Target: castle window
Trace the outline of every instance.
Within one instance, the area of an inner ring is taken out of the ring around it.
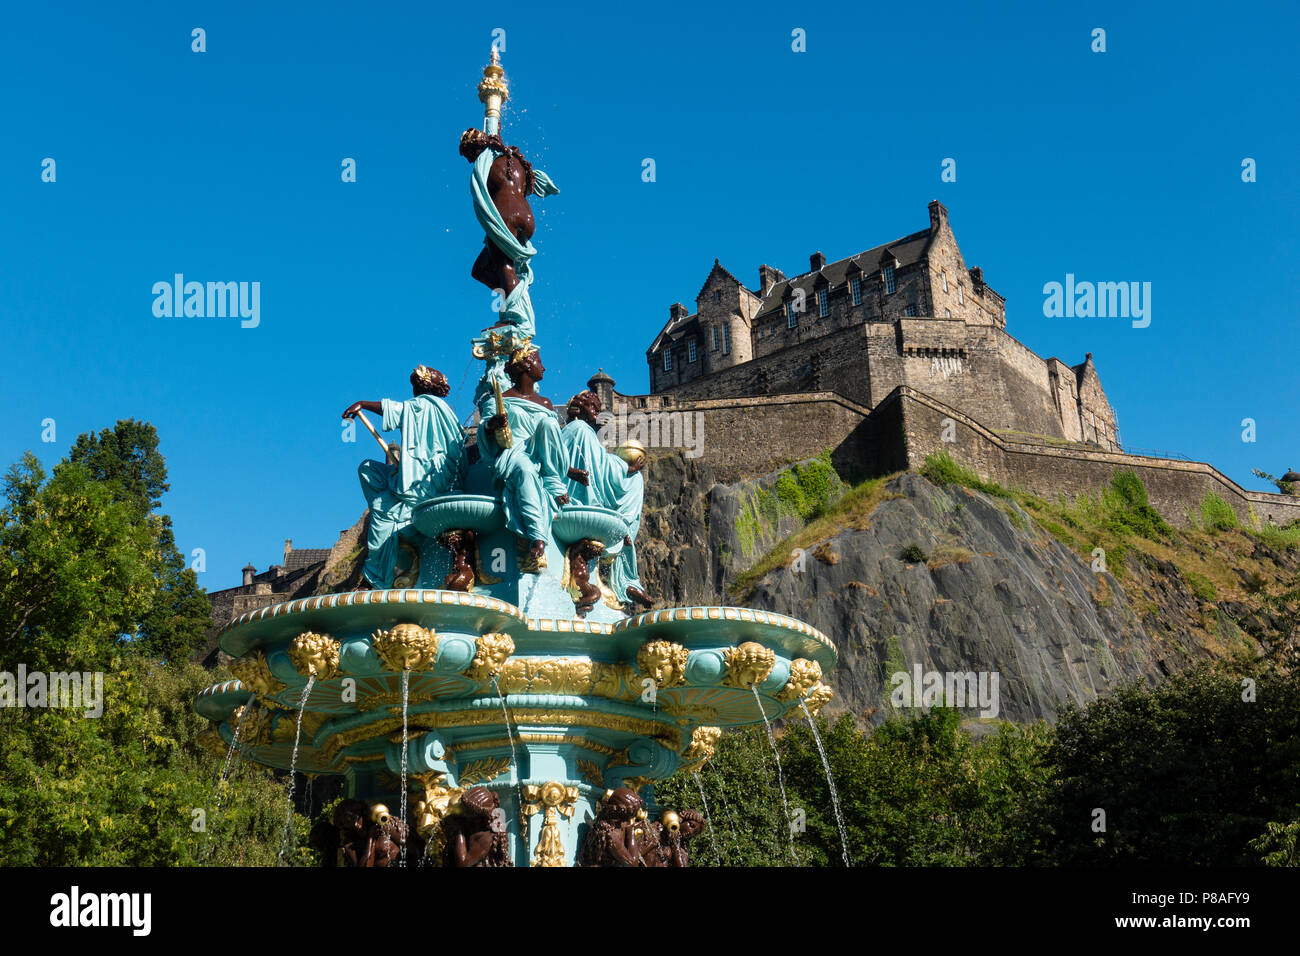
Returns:
[[[798,321],[795,309],[794,301],[793,299],[788,302],[786,307],[787,327],[792,329],[797,327]]]
[[[711,334],[712,338],[712,342],[711,347],[713,351],[717,351],[719,349],[720,337],[719,328],[714,327]]]
[[[664,350],[663,357],[663,367],[664,371],[672,371],[673,368],[671,348]]]
[[[850,287],[852,300],[852,304],[856,306],[862,304],[861,281],[860,277],[855,276],[850,281]]]
[[[912,317],[916,317],[916,307],[911,305],[910,305],[905,308],[905,316]]]
[[[946,294],[949,290],[948,283],[948,278],[945,270],[943,270],[941,274],[942,280],[942,289]]]
[[[695,340],[688,341],[688,363],[694,363],[697,359],[697,350]]]
[[[893,265],[884,265],[882,272],[886,294],[893,294],[896,290],[896,279]]]
[[[945,317],[947,318],[951,318],[952,314],[950,309],[945,309]]]
[[[729,332],[729,326],[723,326],[722,331],[722,342],[724,355],[730,353]]]
[[[963,287],[959,282],[957,292],[957,296],[959,305],[965,304],[964,303]]]
[[[828,289],[819,289],[817,292],[817,298],[819,313],[819,317],[825,317],[829,315],[828,298]]]

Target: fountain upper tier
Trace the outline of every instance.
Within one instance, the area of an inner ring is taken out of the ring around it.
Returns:
[[[459,757],[484,750],[480,742],[506,737],[498,686],[528,746],[530,727],[579,741],[564,767],[548,772],[579,780],[578,758],[607,772],[598,783],[614,785],[633,776],[660,780],[690,762],[698,731],[758,722],[751,684],[756,687],[770,716],[779,718],[805,698],[814,709],[831,697],[820,676],[834,666],[837,654],[827,637],[802,622],[772,612],[730,607],[687,607],[648,612],[610,624],[580,619],[530,619],[510,603],[482,594],[423,589],[354,592],[301,599],[253,611],[232,623],[219,640],[241,680],[213,685],[197,697],[196,710],[218,723],[221,739],[230,741],[241,707],[256,697],[258,717],[239,742],[258,763],[287,767],[297,709],[308,676],[316,679],[307,699],[299,768],[316,773],[346,773],[361,764],[391,769],[401,755],[390,746],[395,716],[400,713],[402,671],[409,670],[410,719],[414,737],[428,733],[453,754],[452,760],[417,755],[414,768],[455,774]],[[638,740],[654,743],[653,754],[625,754]]]

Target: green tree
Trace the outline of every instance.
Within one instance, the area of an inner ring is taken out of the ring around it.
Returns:
[[[1292,820],[1300,800],[1300,674],[1263,666],[1251,673],[1231,673],[1205,666],[1170,678],[1151,689],[1135,685],[1060,715],[1050,754],[1056,772],[1040,813],[1043,861],[1066,864],[1239,865],[1258,863],[1261,856],[1249,846],[1274,824]],[[1098,808],[1105,812],[1105,832],[1094,828]]]
[[[0,709],[0,864],[52,866],[275,865],[284,816],[287,780],[278,782],[262,767],[241,763],[213,798],[213,784],[223,763],[196,742],[208,723],[190,707],[194,696],[214,676],[196,664],[160,665],[132,653],[112,657],[104,674],[104,714],[96,720],[71,709]],[[305,847],[307,821],[296,813],[293,819],[299,846]],[[309,863],[311,854],[304,847],[294,862]]]
[[[124,637],[134,636],[153,604],[156,581],[156,542],[150,529],[136,520],[135,512],[115,496],[114,487],[93,481],[82,466],[58,464],[49,478],[30,452],[6,475],[4,508],[0,513],[0,662],[9,670],[20,661],[32,669],[100,668]]]
[[[71,454],[48,474],[30,452],[7,472],[0,518],[0,671],[76,671],[103,684],[102,712],[96,717],[82,708],[0,708],[0,863],[12,865],[183,865],[204,862],[267,864],[275,861],[285,804],[284,786],[259,766],[241,766],[222,787],[219,814],[212,795],[220,761],[198,745],[207,722],[192,710],[193,695],[214,676],[183,658],[209,624],[206,598],[179,559],[166,518],[155,511],[167,483],[152,426],[120,422],[117,429],[80,437]],[[294,825],[305,831],[306,821],[295,815]],[[201,818],[208,832],[194,828]]]
[[[83,466],[94,480],[117,488],[116,498],[134,509],[138,520],[150,527],[155,535],[158,566],[156,570],[157,586],[152,605],[139,623],[137,638],[140,647],[151,655],[166,659],[184,658],[204,643],[211,616],[210,604],[193,571],[177,548],[170,516],[158,512],[163,494],[169,490],[165,460],[159,451],[159,440],[155,427],[145,421],[119,420],[113,428],[79,435],[66,461]]]

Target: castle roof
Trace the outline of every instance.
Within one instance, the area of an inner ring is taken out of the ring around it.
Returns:
[[[819,270],[806,272],[775,283],[760,305],[757,315],[762,316],[781,309],[788,292],[793,295],[795,289],[802,289],[807,297],[811,298],[820,276],[831,287],[841,286],[847,283],[850,271],[860,271],[865,278],[879,273],[882,256],[888,251],[894,255],[899,268],[911,265],[923,259],[932,234],[928,228],[834,262],[828,263]]]
[[[291,549],[285,559],[284,568],[285,572],[291,572],[314,565],[327,560],[331,553],[331,549]]]
[[[697,336],[701,334],[697,312],[696,314],[682,315],[670,319],[651,345],[648,352],[654,353],[669,342],[677,342],[687,336]]]
[[[743,288],[744,284],[725,268],[721,266],[719,259],[715,258],[714,265],[696,297],[698,299],[704,292],[712,281],[715,275],[723,277]]]

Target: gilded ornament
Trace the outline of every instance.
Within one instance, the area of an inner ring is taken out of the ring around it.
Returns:
[[[477,784],[490,782],[510,769],[510,759],[506,757],[493,758],[490,757],[468,762],[457,774],[457,782],[463,789]]]
[[[685,670],[689,652],[684,646],[665,640],[654,640],[643,644],[637,653],[637,667],[642,676],[652,678],[659,689],[686,684]]]
[[[298,711],[290,711],[283,714],[280,719],[276,721],[272,730],[271,738],[272,742],[287,743],[292,743],[298,733]],[[323,712],[312,712],[304,711],[302,714],[300,739],[305,742],[312,739],[323,724],[329,719],[330,715]]]
[[[400,714],[402,702],[402,695],[400,690],[394,690],[370,694],[358,699],[356,703],[357,710],[364,713],[383,707]],[[437,695],[429,694],[412,694],[408,693],[407,702],[408,708],[417,704],[428,703],[437,699]]]
[[[690,743],[682,755],[682,764],[678,770],[689,772],[694,772],[699,770],[705,762],[713,757],[722,734],[721,728],[714,726],[699,726],[693,731]]]
[[[488,632],[476,639],[476,654],[469,668],[464,671],[464,675],[473,680],[483,682],[489,681],[500,673],[502,667],[515,649],[514,643],[508,634]]]
[[[531,678],[531,665],[528,660],[521,658],[511,658],[504,663],[496,679],[496,687],[502,695],[518,694],[526,692]]]
[[[815,716],[821,708],[833,698],[833,691],[827,684],[819,682],[810,689],[803,699],[804,704],[807,708],[809,713]]]
[[[806,695],[814,686],[820,682],[822,675],[821,666],[815,661],[804,658],[797,658],[791,662],[789,678],[785,686],[777,696],[781,701],[796,701]]]
[[[337,675],[339,660],[339,643],[327,635],[307,631],[300,634],[291,641],[288,648],[288,655],[298,673],[304,676],[311,676],[319,680],[330,680]]]
[[[599,788],[604,786],[602,769],[593,761],[585,759],[577,759],[576,766],[580,775],[589,783]]]
[[[738,646],[728,647],[724,653],[724,660],[726,671],[723,682],[729,686],[747,688],[766,680],[775,665],[775,652],[755,642],[744,642]]]
[[[442,825],[444,820],[465,789],[458,787],[447,787],[444,774],[430,773],[414,777],[423,789],[414,805],[415,830],[426,842],[428,856],[436,860],[440,859],[446,843],[446,835]]]
[[[631,664],[624,662],[613,663],[593,662],[593,684],[592,695],[612,699],[632,700],[638,698],[641,692],[639,675]]]
[[[268,710],[250,703],[235,708],[227,719],[227,723],[237,734],[239,743],[254,746],[269,744],[271,740],[271,731],[272,713]]]
[[[426,670],[433,666],[437,654],[438,638],[433,629],[425,628],[413,623],[401,623],[388,630],[379,630],[372,637],[372,646],[387,669],[397,672]]]
[[[263,650],[255,650],[244,655],[230,664],[231,671],[245,688],[262,697],[274,695],[286,689],[286,685],[272,674]]]
[[[543,826],[533,858],[533,867],[561,867],[565,866],[563,844],[559,826],[559,816],[573,817],[579,795],[579,788],[552,781],[542,785],[529,785],[523,788],[524,803],[520,810],[526,824],[528,818],[544,810]]]

